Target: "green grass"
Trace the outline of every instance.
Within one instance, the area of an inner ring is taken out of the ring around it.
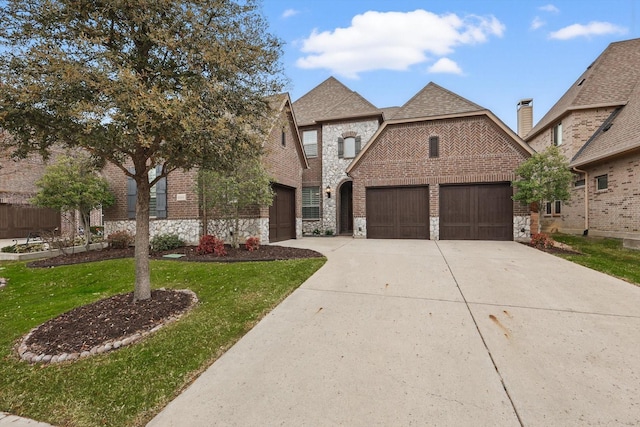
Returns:
[[[125,426],[144,425],[201,372],[248,331],[267,313],[324,264],[325,258],[298,260],[226,264],[165,261],[151,261],[153,288],[192,289],[198,296],[200,303],[178,322],[169,325],[138,344],[105,354],[67,363],[52,365],[30,365],[18,359],[14,346],[30,329],[68,310],[115,294],[129,292],[133,289],[133,259],[124,259],[46,269],[28,269],[24,263],[0,262],[0,276],[9,279],[8,286],[0,291],[0,411],[33,418],[59,426]]]
[[[587,237],[570,235],[554,234],[552,237],[559,242],[565,243],[580,251],[584,255],[560,255],[561,257],[576,263],[638,285],[640,284],[640,251],[623,248],[621,239]]]

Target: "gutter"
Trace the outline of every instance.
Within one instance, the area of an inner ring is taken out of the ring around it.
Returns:
[[[583,232],[583,236],[587,236],[589,231],[589,190],[588,192],[589,187],[588,185],[589,181],[588,176],[588,172],[584,170],[579,169],[573,166],[572,170],[579,173],[583,173],[585,178],[584,195],[585,203],[585,228]]]

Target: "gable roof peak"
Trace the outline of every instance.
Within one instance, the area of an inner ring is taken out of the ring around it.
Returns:
[[[394,115],[391,119],[406,119],[437,116],[462,114],[470,112],[481,111],[486,109],[447,89],[431,81],[401,107]]]
[[[315,124],[322,120],[353,117],[367,115],[372,115],[381,114],[379,110],[372,104],[358,93],[350,89],[334,77],[332,75],[293,103],[298,119],[298,124],[302,126]]]

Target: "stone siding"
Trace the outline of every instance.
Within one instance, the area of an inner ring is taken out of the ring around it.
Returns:
[[[379,123],[377,119],[364,121],[355,121],[327,124],[323,126],[322,137],[322,171],[321,196],[322,202],[322,228],[325,230],[331,230],[337,233],[338,227],[337,201],[339,196],[337,190],[342,182],[348,179],[345,171],[353,160],[352,158],[346,159],[338,157],[338,138],[343,138],[347,136],[361,137],[361,149],[364,149],[368,142],[378,129]],[[331,198],[327,198],[324,192],[325,187],[330,187],[333,193]]]

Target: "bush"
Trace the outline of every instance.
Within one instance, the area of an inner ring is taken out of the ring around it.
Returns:
[[[217,256],[226,256],[227,254],[224,244],[224,241],[215,237],[211,235],[205,235],[201,237],[198,247],[197,246],[196,250],[198,254],[209,254],[213,253]]]
[[[16,245],[12,245],[10,246],[6,246],[1,248],[0,251],[4,253],[16,253]]]
[[[530,245],[537,248],[542,249],[546,249],[550,248],[554,246],[554,240],[548,235],[544,233],[535,233],[531,237]]]
[[[107,238],[107,240],[109,247],[117,249],[125,249],[134,243],[134,236],[129,232],[124,230],[120,230],[110,234]]]
[[[332,236],[334,235],[334,231],[332,229],[329,229],[325,230],[325,235],[328,236]]]
[[[102,226],[90,226],[90,233],[93,235],[103,236],[104,234],[104,227]]]
[[[151,240],[151,249],[154,251],[166,251],[176,249],[184,246],[185,244],[183,240],[176,234],[165,234],[154,236]]]
[[[259,249],[260,245],[260,238],[258,237],[248,237],[246,240],[245,245],[246,249],[251,252],[255,251],[255,250]]]

